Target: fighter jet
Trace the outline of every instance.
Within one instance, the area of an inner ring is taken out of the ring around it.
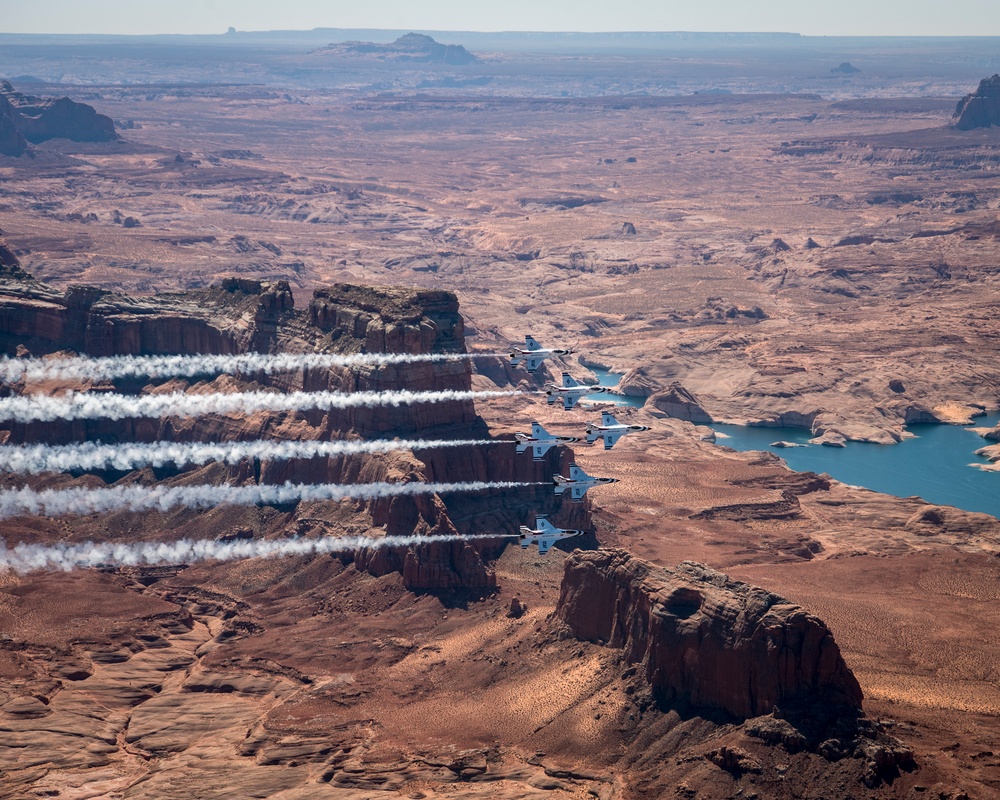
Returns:
[[[583,385],[579,383],[567,373],[563,371],[562,376],[563,386],[558,386],[553,383],[547,383],[545,387],[547,396],[547,404],[553,405],[557,397],[561,396],[563,400],[564,410],[571,410],[582,397],[589,394],[607,392],[609,388],[598,385]]]
[[[591,477],[575,463],[571,463],[569,478],[560,475],[553,476],[555,487],[555,494],[560,495],[568,488],[571,492],[571,500],[576,501],[581,501],[587,490],[593,486],[618,482],[617,478]]]
[[[521,454],[531,447],[534,461],[541,461],[548,449],[557,444],[568,444],[580,441],[579,437],[555,436],[548,433],[540,423],[532,422],[531,436],[521,433],[515,433],[515,437],[518,442],[516,452]]]
[[[515,367],[523,361],[528,372],[533,374],[541,364],[544,359],[550,356],[563,356],[571,354],[573,351],[569,349],[543,349],[531,335],[525,335],[525,348],[513,347],[510,356],[510,364]]]
[[[526,526],[520,526],[519,542],[522,549],[528,549],[532,543],[537,543],[539,555],[544,555],[556,541],[584,534],[583,530],[556,528],[543,516],[536,516],[536,529],[531,529]]]
[[[587,442],[592,444],[603,437],[605,450],[610,450],[618,440],[627,433],[651,430],[648,426],[620,424],[610,412],[603,412],[601,424],[591,424],[587,426]]]

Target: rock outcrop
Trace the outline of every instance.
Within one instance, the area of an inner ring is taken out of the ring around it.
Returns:
[[[965,96],[957,105],[953,125],[960,130],[971,130],[975,128],[988,128],[994,125],[1000,125],[1000,74],[996,74],[991,77],[982,79],[976,91]]]
[[[674,383],[670,387],[651,396],[647,403],[672,418],[703,424],[709,424],[713,422],[711,415],[703,408],[697,398],[690,392],[678,383]]]
[[[814,615],[774,594],[734,580],[701,564],[686,561],[674,569],[657,568],[621,550],[605,550],[574,553],[566,562],[556,616],[575,637],[622,649],[625,662],[640,665],[660,706],[718,710],[742,719],[769,714],[780,708],[821,706],[826,714],[858,715],[863,694],[826,625]]]
[[[13,250],[9,246],[4,239],[0,236],[0,267],[11,268],[16,272],[20,266],[20,262]]]
[[[296,309],[288,283],[228,279],[211,289],[137,299],[86,286],[71,286],[63,294],[12,267],[0,273],[0,354],[31,353],[36,356],[71,351],[98,356],[164,354],[228,354],[250,352],[464,354],[464,325],[454,293],[340,284],[316,290],[306,311]],[[561,466],[559,450],[553,449],[542,463],[515,456],[514,443],[489,447],[458,447],[403,454],[393,458],[375,456],[249,462],[216,473],[216,480],[255,480],[262,483],[337,483],[393,480],[466,481],[519,481],[539,484],[520,492],[486,492],[475,495],[397,497],[358,504],[354,527],[367,525],[388,534],[427,535],[496,531],[500,539],[359,551],[344,559],[373,574],[400,572],[408,588],[430,591],[490,590],[496,581],[485,562],[503,548],[503,534],[513,532],[533,513],[555,513],[562,504],[545,484]],[[488,438],[488,431],[470,399],[433,403],[410,403],[284,414],[211,416],[189,420],[92,420],[0,424],[0,435],[7,443],[95,441],[221,441],[256,438],[281,429],[281,438]],[[471,361],[462,359],[216,377],[212,391],[270,388],[282,391],[468,391],[471,387]],[[119,392],[153,391],[160,381],[111,381]],[[589,528],[586,503],[567,511],[575,527]],[[293,518],[288,528],[295,536],[316,529],[314,521]],[[181,391],[190,384],[176,380]]]
[[[19,157],[29,150],[29,144],[15,124],[14,117],[3,105],[4,100],[0,99],[0,155]]]
[[[113,141],[118,138],[113,121],[87,104],[78,103],[67,97],[55,99],[46,99],[28,96],[16,91],[8,81],[0,81],[0,155],[19,156],[28,150],[28,142],[36,144],[52,139],[59,138],[80,142],[100,142]]]

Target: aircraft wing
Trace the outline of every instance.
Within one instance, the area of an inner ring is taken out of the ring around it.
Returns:
[[[563,395],[564,410],[571,410],[576,404],[580,398],[580,395],[573,393],[568,393]]]
[[[543,359],[535,356],[527,356],[525,359],[525,363],[527,371],[531,373],[535,372],[542,363]]]
[[[533,460],[541,460],[546,452],[551,446],[551,444],[535,444],[533,447]]]
[[[621,437],[624,433],[621,431],[609,431],[603,433],[604,444],[605,450],[610,450]]]
[[[585,486],[573,486],[571,490],[571,499],[577,501],[581,500],[589,487],[589,485]]]
[[[538,549],[539,555],[545,555],[556,540],[552,538],[542,537],[538,537]]]

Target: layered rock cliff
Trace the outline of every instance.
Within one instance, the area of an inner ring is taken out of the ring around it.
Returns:
[[[98,356],[134,354],[227,354],[249,352],[289,352],[455,354],[465,352],[464,325],[453,293],[340,284],[316,290],[306,310],[296,310],[288,283],[227,280],[209,290],[135,298],[77,285],[61,293],[13,268],[0,276],[0,353],[41,355],[69,351]],[[99,441],[225,441],[266,437],[291,439],[372,438],[489,438],[489,431],[470,400],[301,412],[214,416],[191,419],[53,421],[49,423],[4,423],[0,435],[7,443]],[[393,480],[546,482],[560,466],[557,449],[541,464],[515,456],[513,442],[477,447],[456,447],[387,457],[369,456],[247,463],[224,469],[214,479],[271,483],[367,482]],[[448,496],[397,497],[357,505],[365,524],[389,534],[513,533],[535,513],[555,513],[562,504],[547,486],[541,485],[521,491]],[[458,360],[217,377],[204,381],[172,380],[171,390],[232,391],[259,389],[357,391],[468,391],[471,387],[471,362]],[[425,590],[490,589],[496,582],[485,561],[503,547],[503,539],[426,545],[405,550],[358,551],[352,557],[358,567],[377,575],[399,570],[409,588]],[[127,392],[153,391],[164,381],[122,380],[101,386]],[[589,527],[586,503],[569,511],[574,527]],[[287,527],[295,533],[314,529],[311,523],[293,520]],[[8,391],[74,388],[61,385],[49,387],[8,387]],[[145,482],[164,478],[138,471],[133,479]],[[109,480],[127,477],[117,474],[103,476]]]
[[[20,262],[17,256],[0,235],[0,269],[7,268],[3,270],[9,275],[22,274],[19,270]]]
[[[27,150],[29,142],[36,144],[52,139],[61,138],[81,142],[96,142],[113,141],[118,138],[113,121],[108,117],[97,112],[92,106],[74,101],[67,97],[57,98],[40,98],[25,95],[19,92],[7,81],[0,81],[0,155],[19,156]]]
[[[826,714],[841,712],[852,718],[861,710],[862,694],[858,682],[844,662],[832,634],[820,619],[778,596],[735,580],[700,564],[685,562],[673,569],[657,568],[618,549],[575,553],[567,559],[556,616],[577,637],[621,648],[626,662],[639,665],[661,706],[720,710],[742,720],[768,714],[781,707],[821,706]]]
[[[976,128],[988,128],[994,125],[1000,125],[1000,74],[996,74],[991,77],[982,79],[977,89],[960,100],[957,106],[953,125],[960,130],[970,130]]]

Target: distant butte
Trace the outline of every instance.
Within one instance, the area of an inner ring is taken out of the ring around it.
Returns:
[[[408,33],[400,37],[390,44],[354,41],[331,44],[315,52],[322,54],[349,57],[359,57],[382,61],[423,63],[428,64],[444,64],[454,66],[461,66],[477,63],[481,60],[460,45],[445,45],[424,34]]]
[[[957,105],[954,120],[954,126],[960,130],[971,130],[977,128],[988,128],[994,125],[1000,126],[1000,74],[995,74],[991,77],[982,79],[976,91],[965,96]]]
[[[87,104],[78,103],[66,97],[56,99],[27,96],[15,90],[11,83],[0,80],[0,154],[17,157],[30,150],[30,143],[36,144],[55,138],[62,138],[80,142],[93,142],[114,141],[118,138],[113,121]]]

